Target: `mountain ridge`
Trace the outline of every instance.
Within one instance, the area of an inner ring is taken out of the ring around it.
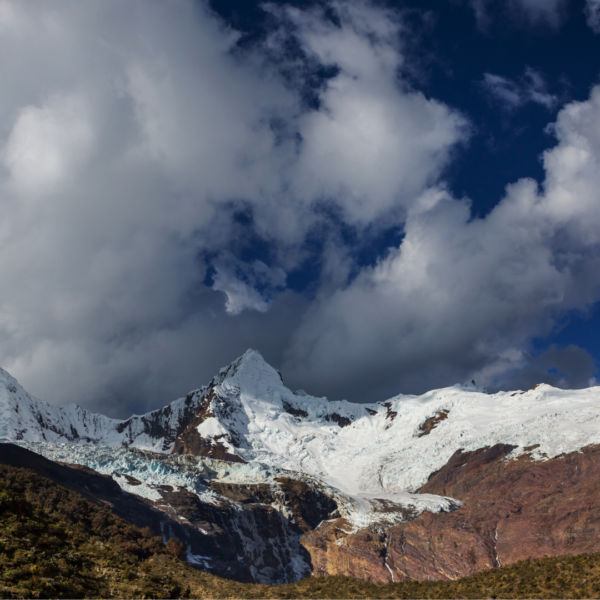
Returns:
[[[206,385],[156,411],[121,421],[84,413],[79,407],[56,408],[30,397],[10,375],[0,380],[0,436],[57,462],[81,465],[112,478],[125,494],[131,494],[188,528],[181,535],[191,563],[217,574],[270,583],[312,574],[343,574],[379,582],[403,578],[460,577],[518,555],[509,532],[529,527],[529,539],[536,539],[538,527],[550,528],[548,548],[568,554],[570,548],[596,549],[595,542],[578,522],[592,522],[597,512],[594,500],[585,500],[592,487],[580,486],[578,510],[558,524],[518,515],[531,515],[531,508],[521,497],[553,499],[558,507],[565,505],[552,479],[558,474],[577,482],[583,467],[600,486],[600,469],[595,468],[600,442],[600,388],[562,390],[541,384],[527,391],[488,393],[473,384],[457,385],[416,396],[399,395],[381,403],[363,404],[327,400],[287,389],[279,373],[252,349],[221,371]],[[438,550],[432,554],[419,540],[428,538],[429,530],[457,543],[453,546],[430,541]],[[463,476],[481,479],[481,495],[488,503],[479,509],[478,493]],[[234,544],[238,553],[228,558],[222,552],[223,543]],[[512,498],[502,513],[496,494]],[[581,531],[579,543],[565,537],[565,531]],[[514,490],[504,483],[511,478],[522,487]],[[460,486],[443,483],[459,474]],[[512,528],[501,526],[502,518],[511,518]],[[535,478],[540,476],[543,490],[536,488]],[[475,467],[460,471],[471,460]],[[312,507],[306,498],[318,499]],[[527,548],[535,555],[535,543]]]
[[[399,395],[381,403],[361,404],[318,398],[286,389],[279,374],[256,350],[250,350],[220,371],[209,383],[157,410],[123,420],[110,419],[73,405],[54,407],[29,395],[5,370],[0,373],[0,439],[19,441],[87,444],[140,449],[163,453],[194,454],[211,458],[240,462],[258,462],[315,476],[352,495],[376,494],[389,498],[418,490],[432,473],[440,469],[458,449],[470,451],[500,443],[514,445],[513,459],[524,453],[539,461],[600,442],[600,388],[564,391],[543,384],[524,392],[502,392],[486,395],[481,388],[471,384],[433,390],[420,396]]]

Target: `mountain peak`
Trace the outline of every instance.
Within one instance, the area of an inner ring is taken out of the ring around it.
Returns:
[[[238,358],[236,362],[240,362],[240,365],[253,363],[256,364],[263,364],[271,367],[265,360],[259,351],[250,348],[246,350],[242,356]]]
[[[253,349],[248,349],[244,354],[233,362],[227,367],[220,370],[219,375],[215,383],[220,384],[227,384],[238,387],[241,391],[257,395],[261,395],[269,392],[275,389],[284,387],[280,373],[265,361],[260,352]]]

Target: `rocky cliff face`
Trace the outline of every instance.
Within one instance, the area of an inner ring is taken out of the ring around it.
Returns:
[[[210,486],[217,492],[218,501],[211,503],[201,501],[197,495],[184,489],[166,485],[159,489],[160,499],[152,502],[154,507],[170,516],[170,522],[165,524],[161,532],[164,537],[180,537],[187,549],[188,560],[202,569],[221,576],[243,582],[272,583],[291,582],[310,575],[311,571],[308,555],[299,543],[304,524],[291,509],[290,500],[285,482],[267,484],[222,484],[216,483]],[[306,506],[305,498],[296,496],[291,500]],[[321,511],[321,517],[328,517],[328,512]],[[319,511],[315,507],[313,515],[318,515]],[[177,523],[180,529],[173,527],[172,523]]]
[[[432,477],[423,491],[451,490],[465,501],[465,505],[454,515],[445,515],[448,523],[442,526],[449,531],[462,527],[461,518],[471,523],[479,523],[482,537],[487,536],[494,541],[490,560],[496,564],[507,564],[531,557],[570,555],[598,551],[600,536],[600,503],[597,492],[600,487],[600,446],[594,445],[544,461],[534,461],[528,453],[521,454],[516,460],[502,460],[506,453],[510,459],[509,447],[496,447],[468,453],[458,451],[446,467]]]
[[[234,448],[240,448],[243,443],[239,436],[227,430],[221,425],[222,421],[228,418],[237,407],[227,396],[223,397],[216,392],[214,385],[210,385],[208,391],[203,393],[199,392],[194,393],[196,407],[192,418],[186,421],[185,426],[173,441],[172,454],[189,454],[234,462],[247,462],[235,452]]]
[[[332,521],[303,536],[302,543],[310,554],[315,574],[346,575],[380,583],[389,581],[455,579],[488,569],[530,558],[599,552],[600,548],[600,501],[597,491],[600,487],[600,445],[592,446],[542,462],[536,461],[526,452],[510,461],[513,446],[501,444],[471,452],[458,451],[442,469],[434,474],[420,492],[450,495],[465,503],[454,512],[433,514],[427,511],[408,522],[381,531],[361,531],[346,535],[343,520]]]
[[[191,457],[181,463],[183,467],[177,472],[177,463],[171,459],[144,452],[134,452],[138,460],[137,469],[122,458],[130,455],[132,451],[110,452],[104,458],[106,464],[112,464],[112,477],[97,471],[105,470],[101,464],[93,463],[97,470],[78,464],[68,464],[59,460],[71,456],[62,446],[32,445],[38,452],[42,451],[58,460],[52,461],[24,447],[11,444],[0,444],[0,463],[28,469],[82,495],[91,502],[110,506],[115,514],[141,527],[147,527],[165,540],[177,536],[184,544],[188,561],[193,565],[217,575],[243,582],[276,583],[295,581],[311,574],[310,556],[299,542],[302,534],[312,530],[320,523],[339,514],[336,499],[319,487],[277,471],[253,477],[262,483],[244,483],[228,480],[226,475],[230,468],[227,462],[210,461],[198,468]],[[130,473],[140,474],[140,463],[150,471],[163,471],[151,484],[142,475],[143,482]],[[193,477],[193,492],[180,484]],[[224,480],[217,477],[225,472]],[[88,456],[96,453],[88,449]]]

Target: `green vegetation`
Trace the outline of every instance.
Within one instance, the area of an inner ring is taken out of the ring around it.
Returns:
[[[600,598],[600,554],[572,557],[550,558],[521,562],[495,570],[483,572],[471,577],[451,582],[409,582],[379,586],[341,577],[304,580],[292,585],[276,586],[276,593],[265,593],[264,597],[273,598],[391,598],[414,599],[431,598]]]
[[[274,598],[600,598],[600,554],[525,561],[453,582],[411,582],[379,586],[344,577],[309,578],[293,584],[274,586],[241,584],[200,572],[180,561],[184,549],[176,540],[171,540],[164,546],[161,539],[114,516],[108,508],[90,503],[80,496],[26,470],[0,465],[0,598]]]
[[[182,595],[181,586],[163,569],[154,569],[154,562],[174,562],[161,540],[146,529],[140,529],[114,516],[108,508],[92,504],[79,495],[29,471],[0,465],[0,598],[73,598],[122,596],[134,595],[150,598],[176,597]]]

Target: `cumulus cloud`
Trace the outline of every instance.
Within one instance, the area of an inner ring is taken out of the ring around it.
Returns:
[[[512,111],[531,103],[538,104],[550,110],[555,107],[558,101],[557,96],[549,93],[546,82],[541,74],[531,67],[526,67],[524,74],[518,81],[514,81],[500,75],[485,73],[481,84],[484,91],[492,101],[499,104],[507,110]]]
[[[365,2],[329,4],[336,24],[324,12],[272,9],[273,33],[265,43],[236,52],[238,36],[200,3],[185,0],[82,3],[72,0],[40,2],[1,0],[0,73],[4,89],[0,102],[0,344],[0,362],[36,394],[56,402],[78,401],[114,411],[125,410],[123,397],[137,398],[138,410],[155,406],[203,382],[248,346],[257,346],[276,362],[307,303],[292,292],[280,294],[287,274],[306,258],[305,239],[327,216],[324,205],[352,227],[367,229],[402,221],[413,197],[438,180],[457,146],[469,136],[464,116],[410,88],[403,79],[402,24],[395,14]],[[269,262],[243,256],[243,242],[248,233],[271,249]],[[306,80],[325,67],[332,75],[317,89],[315,106],[304,103]],[[331,264],[336,251],[343,263],[345,251],[331,244],[322,264]],[[283,49],[284,40],[295,40],[298,51],[292,58]],[[250,215],[242,229],[235,217],[241,210]],[[212,290],[206,286],[208,266],[213,271]],[[289,61],[295,61],[295,77],[289,77]]]
[[[559,144],[545,155],[546,180],[541,190],[529,179],[516,182],[486,219],[472,219],[468,200],[451,198],[444,184],[444,172],[470,133],[466,117],[408,85],[402,41],[410,33],[396,13],[365,2],[329,2],[327,10],[268,7],[272,20],[268,39],[239,52],[237,35],[201,4],[187,0],[84,3],[73,0],[38,2],[1,0],[0,5],[0,249],[0,363],[34,393],[57,403],[75,401],[118,417],[153,408],[208,381],[216,370],[253,346],[283,370],[289,385],[359,400],[442,385],[473,376],[492,386],[532,365],[525,352],[531,336],[548,333],[563,310],[582,309],[598,299],[598,179],[600,92],[595,89],[588,101],[565,106],[554,125]],[[367,238],[392,225],[404,231],[403,242],[375,267],[360,269],[337,226]],[[310,288],[313,296],[285,289],[318,232],[331,232],[316,258],[322,277]],[[530,75],[530,93],[543,93]]]
[[[91,143],[92,133],[77,98],[56,96],[50,99],[44,107],[28,106],[21,110],[5,146],[4,155],[4,163],[10,174],[9,184],[15,187],[17,193],[24,197],[41,195],[59,187],[69,175],[69,171],[77,168],[77,164],[85,155]]]
[[[428,192],[411,209],[405,226],[406,236],[398,249],[374,268],[365,269],[348,287],[320,296],[297,331],[288,359],[289,368],[309,374],[314,385],[331,382],[322,389],[333,390],[333,381],[343,381],[344,394],[366,398],[391,393],[401,380],[403,389],[416,391],[472,376],[492,388],[502,385],[504,375],[529,366],[522,352],[531,336],[549,334],[562,311],[576,309],[582,310],[600,298],[600,227],[600,127],[600,87],[596,87],[588,101],[568,104],[559,114],[554,130],[559,144],[544,154],[546,177],[541,190],[534,180],[523,179],[508,187],[504,198],[486,218],[472,218],[468,201],[451,198],[446,191]]]
[[[317,198],[336,203],[347,222],[363,226],[404,208],[412,203],[414,196],[434,182],[448,163],[457,144],[468,137],[468,124],[465,118],[445,105],[409,88],[402,78],[403,56],[401,46],[402,25],[395,13],[385,10],[374,10],[372,5],[362,2],[349,3],[335,2],[329,5],[342,23],[342,27],[330,21],[322,9],[305,11],[289,8],[277,9],[271,5],[270,10],[281,21],[281,28],[271,39],[271,44],[276,47],[291,36],[295,37],[309,62],[337,69],[337,74],[329,79],[319,94],[320,110],[307,112],[299,118],[298,131],[302,139],[301,150],[292,178],[295,193],[306,201]]]

